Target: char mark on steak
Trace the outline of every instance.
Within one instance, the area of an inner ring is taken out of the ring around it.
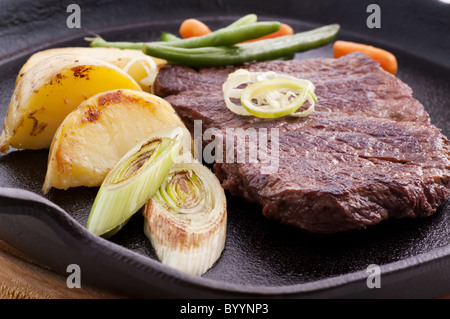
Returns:
[[[450,196],[450,157],[448,140],[439,129],[432,125],[428,114],[421,103],[413,98],[411,88],[396,77],[382,70],[376,62],[359,52],[337,59],[320,59],[262,62],[244,66],[252,71],[275,71],[310,80],[315,84],[318,102],[314,113],[305,118],[288,117],[271,120],[236,115],[227,109],[223,99],[222,85],[235,67],[194,69],[170,65],[160,71],[155,82],[155,93],[170,102],[192,133],[195,120],[202,120],[203,129],[216,128],[222,131],[225,137],[227,128],[277,128],[279,132],[279,159],[277,173],[261,174],[261,163],[216,163],[213,168],[224,188],[232,194],[260,205],[265,216],[314,233],[332,233],[366,228],[389,218],[422,217],[432,215]]]

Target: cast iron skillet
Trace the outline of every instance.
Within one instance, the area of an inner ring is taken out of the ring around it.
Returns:
[[[13,151],[0,157],[0,239],[64,275],[69,264],[78,264],[81,268],[83,281],[135,297],[218,298],[228,297],[275,298],[330,298],[377,297],[390,298],[433,297],[450,292],[450,202],[445,203],[432,217],[418,220],[392,220],[362,231],[323,236],[311,235],[263,218],[260,208],[228,196],[229,218],[226,247],[220,260],[202,277],[190,276],[162,265],[155,257],[154,251],[142,232],[142,215],[136,214],[122,231],[108,241],[86,232],[84,226],[97,189],[79,188],[66,191],[52,190],[44,199],[41,189],[45,174],[48,151]],[[395,53],[399,61],[398,77],[414,89],[415,95],[425,106],[434,124],[450,137],[450,61],[449,21],[450,6],[438,1],[378,1],[381,9],[381,29],[369,29],[366,25],[368,1],[262,1],[157,1],[99,1],[95,4],[80,0],[82,29],[67,29],[66,24],[68,2],[54,1],[4,1],[0,18],[0,119],[4,119],[18,70],[31,54],[43,48],[84,45],[84,36],[98,33],[110,40],[156,40],[162,31],[176,32],[179,24],[185,17],[199,17],[214,28],[220,27],[247,13],[257,13],[261,19],[275,19],[290,23],[297,32],[330,23],[339,23],[342,28],[339,38],[370,43],[384,47]],[[381,265],[381,288],[368,289],[366,268],[372,264]],[[311,57],[331,57],[331,45],[299,55],[299,59]]]

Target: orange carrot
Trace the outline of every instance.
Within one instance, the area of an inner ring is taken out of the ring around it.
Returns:
[[[265,39],[269,39],[287,35],[291,35],[294,34],[294,31],[292,27],[284,23],[282,23],[281,26],[280,30],[279,30],[275,32],[259,38],[250,40],[249,40],[242,43],[248,43],[257,41]]]
[[[354,52],[361,52],[369,56],[374,60],[378,62],[382,68],[391,73],[396,74],[398,66],[396,57],[392,53],[382,49],[368,45],[359,43],[344,41],[339,40],[335,42],[333,46],[333,50],[334,58],[338,58],[347,54]]]
[[[186,19],[180,26],[179,31],[180,35],[184,38],[196,37],[205,35],[211,33],[211,31],[209,27],[202,22],[196,19]]]

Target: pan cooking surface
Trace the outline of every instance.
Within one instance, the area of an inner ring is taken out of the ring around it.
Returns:
[[[391,220],[362,231],[332,235],[312,235],[291,227],[281,225],[262,216],[260,208],[228,195],[228,222],[226,246],[222,256],[215,266],[206,273],[203,277],[222,283],[250,286],[283,286],[309,283],[354,272],[365,270],[371,264],[383,265],[399,261],[450,245],[450,226],[449,217],[450,203],[446,203],[431,218]],[[450,70],[437,64],[419,58],[410,53],[387,47],[397,56],[399,63],[398,77],[413,88],[415,98],[424,104],[431,117],[433,124],[442,129],[445,136],[450,136],[450,109],[448,105],[450,98]],[[40,194],[46,171],[48,151],[20,151],[14,150],[0,157],[0,187],[20,188]],[[63,209],[84,227],[98,188],[81,188],[64,191],[52,189],[46,197]],[[111,241],[149,258],[156,259],[153,249],[143,232],[143,217],[138,213],[130,221]],[[105,31],[100,34],[108,40],[128,40],[133,41],[156,40],[162,31],[176,32],[179,21],[157,25],[145,25]],[[2,124],[13,91],[14,81],[18,71],[29,55],[23,55],[0,64],[0,117]],[[298,59],[332,56],[332,47],[328,46],[296,55]],[[79,45],[85,46],[86,42],[80,38],[59,43],[53,47]],[[230,19],[204,20],[214,28],[230,23]],[[348,34],[342,29],[338,39],[354,40],[364,42],[364,38]],[[298,31],[311,28],[309,24],[287,20]]]

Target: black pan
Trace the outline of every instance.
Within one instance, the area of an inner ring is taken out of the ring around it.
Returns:
[[[325,236],[311,235],[300,230],[278,224],[263,217],[260,208],[228,196],[229,218],[226,246],[222,256],[215,266],[202,277],[190,276],[162,265],[155,257],[154,251],[142,231],[142,215],[136,214],[121,232],[109,240],[90,235],[84,228],[97,189],[79,188],[66,191],[53,190],[44,198],[40,190],[45,176],[48,151],[12,151],[0,158],[0,239],[64,275],[69,264],[79,264],[83,281],[135,297],[221,298],[226,297],[336,298],[371,297],[396,298],[431,298],[450,292],[450,203],[445,203],[431,218],[419,219],[391,220],[366,230]],[[67,7],[72,1],[56,1],[3,0],[0,16],[0,120],[4,119],[14,85],[14,79],[21,66],[32,53],[45,48],[80,45],[85,46],[84,37],[96,33],[110,40],[156,40],[162,31],[176,32],[180,22],[187,17],[198,17],[214,28],[221,27],[248,13],[256,13],[262,19],[274,19],[289,23],[297,32],[330,23],[339,23],[342,28],[339,38],[369,43],[383,47],[393,52],[399,60],[398,77],[410,85],[431,116],[432,122],[450,136],[450,4],[435,0],[377,1],[381,10],[381,28],[369,28],[366,22],[371,13],[366,10],[371,1],[327,0],[290,1],[286,0],[216,1],[102,0],[95,2],[77,1],[81,9],[81,29],[70,29],[66,27]],[[381,265],[381,288],[367,288],[367,267],[372,264]],[[314,57],[331,57],[331,45],[295,56],[299,59]]]

